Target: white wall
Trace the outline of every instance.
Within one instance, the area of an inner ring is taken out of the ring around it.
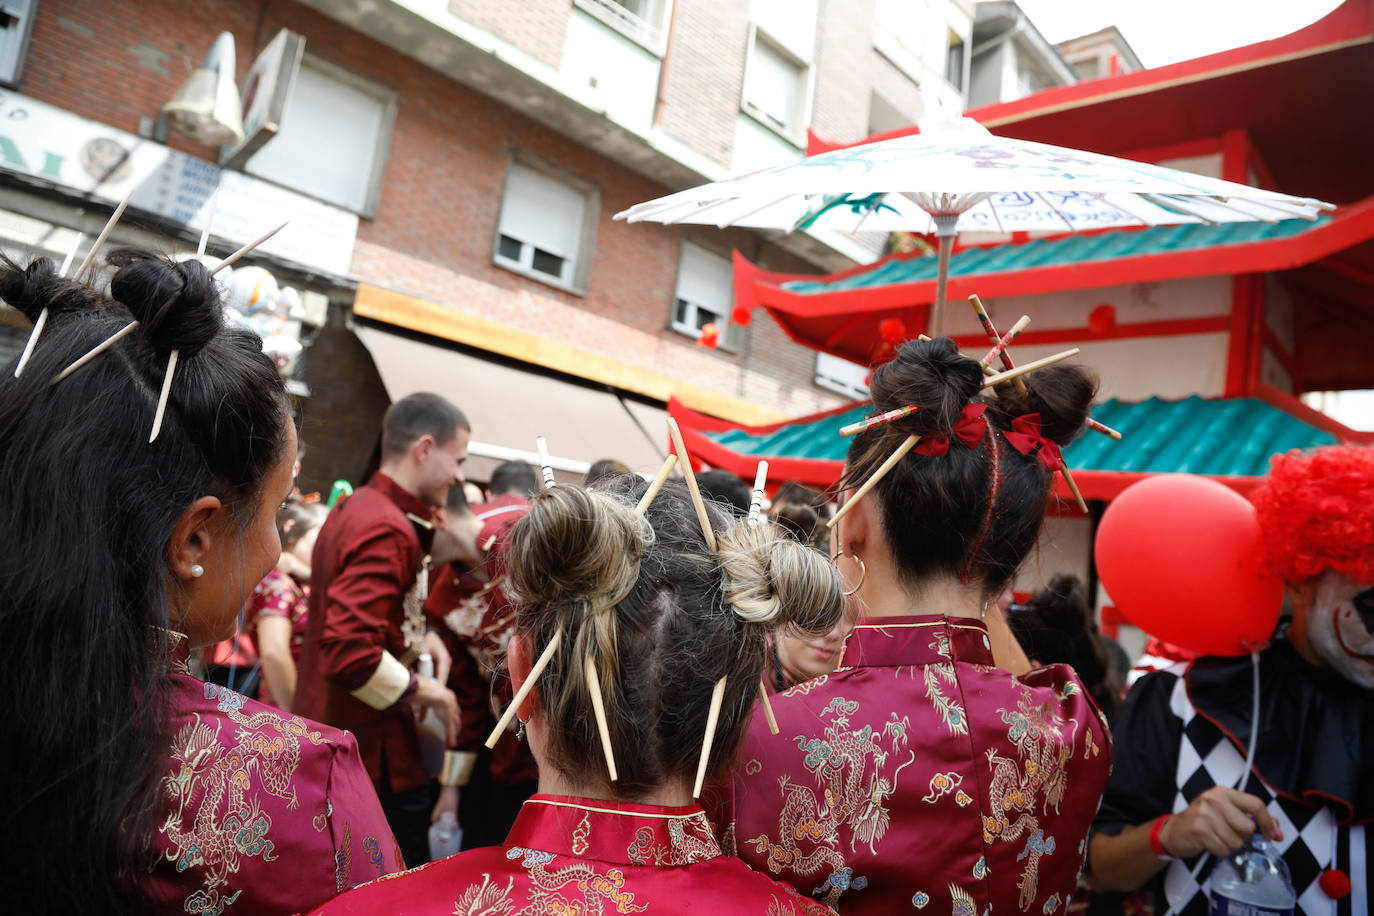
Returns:
[[[580,90],[580,99],[604,110],[610,118],[636,131],[647,132],[650,128],[656,99],[660,64],[659,59],[644,48],[579,9],[573,9],[569,17],[563,56],[563,72]]]

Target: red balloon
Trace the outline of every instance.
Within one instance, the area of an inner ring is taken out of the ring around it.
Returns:
[[[1266,643],[1277,623],[1282,601],[1282,582],[1260,568],[1260,528],[1252,504],[1232,489],[1209,478],[1184,474],[1167,474],[1149,478],[1127,488],[1107,507],[1096,534],[1095,560],[1102,581],[1121,614],[1144,631],[1190,651],[1213,655],[1242,655]]]
[[[731,319],[734,324],[741,326],[745,326],[749,325],[752,319],[752,311],[749,307],[742,305],[737,305],[732,310]]]
[[[1092,332],[1098,334],[1104,334],[1110,332],[1116,325],[1117,316],[1115,306],[1105,303],[1095,307],[1089,314],[1089,327]]]

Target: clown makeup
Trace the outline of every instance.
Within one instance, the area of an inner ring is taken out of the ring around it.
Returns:
[[[1354,684],[1365,689],[1374,689],[1374,590],[1369,584],[1355,582],[1336,570],[1327,570],[1317,581],[1317,588],[1307,622],[1308,636],[1314,652],[1328,665]]]

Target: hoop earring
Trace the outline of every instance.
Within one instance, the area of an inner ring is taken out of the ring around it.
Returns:
[[[864,583],[866,579],[866,566],[862,560],[858,555],[851,552],[846,554],[842,546],[840,551],[832,555],[832,562],[836,562],[841,556],[846,555],[855,561],[860,566],[861,574],[859,581],[852,589],[846,590],[842,590],[843,597],[850,597],[857,593]]]

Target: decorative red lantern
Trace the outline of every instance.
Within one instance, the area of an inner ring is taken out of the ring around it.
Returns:
[[[882,320],[879,324],[878,328],[881,339],[887,343],[895,346],[906,340],[907,332],[905,324],[900,318],[891,317]]]
[[[701,327],[701,334],[697,341],[698,346],[700,346],[711,349],[715,349],[719,346],[720,338],[720,329],[718,325],[713,322],[708,322]]]
[[[1116,311],[1113,305],[1104,303],[1095,307],[1089,314],[1089,328],[1095,334],[1103,335],[1108,333],[1116,327]]]
[[[734,324],[741,326],[745,326],[749,325],[752,319],[752,311],[749,307],[742,305],[736,305],[732,310],[731,315],[731,319]]]

